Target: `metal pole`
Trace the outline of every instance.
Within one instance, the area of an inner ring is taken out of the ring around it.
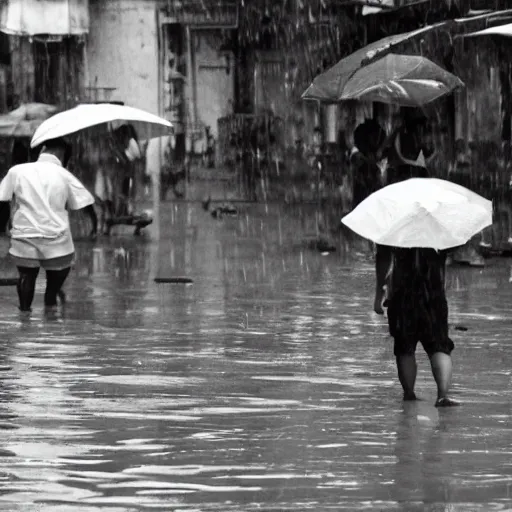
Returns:
[[[185,33],[187,57],[187,68],[188,110],[192,119],[191,127],[186,125],[187,132],[185,137],[190,137],[190,152],[194,154],[195,150],[193,145],[195,137],[195,132],[197,125],[197,110],[196,89],[195,72],[194,67],[193,50],[192,46],[194,41],[193,42],[192,32],[190,26],[186,24],[185,29]],[[185,158],[185,198],[188,198],[188,193],[189,165],[190,159]]]
[[[159,151],[158,160],[159,164],[151,175],[152,183],[153,222],[154,232],[156,240],[160,241],[160,207],[161,173],[160,169],[161,165],[161,138],[159,139],[158,150]],[[157,25],[157,31],[158,37],[157,44],[158,48],[157,65],[157,74],[158,86],[157,88],[159,113],[162,114],[164,110],[163,107],[163,96],[162,92],[163,86],[163,32],[163,26],[160,22],[160,14],[158,9],[156,9],[155,13]]]

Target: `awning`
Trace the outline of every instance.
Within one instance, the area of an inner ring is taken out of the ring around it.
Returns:
[[[82,35],[88,33],[89,27],[89,0],[6,0],[0,4],[0,31],[12,35],[26,36],[43,35],[59,36],[72,35]]]
[[[362,12],[362,16],[373,14],[375,14],[379,12],[388,10],[396,7],[396,0],[383,0],[379,2],[368,2],[365,0],[360,0],[357,2],[363,5]],[[377,6],[377,3],[381,5]]]
[[[512,37],[512,23],[491,27],[486,29],[471,33],[467,34],[462,34],[463,37],[471,37],[489,35],[496,35],[501,36]]]
[[[372,43],[354,52],[341,60],[329,69],[316,77],[301,97],[306,100],[329,101],[331,97],[336,95],[336,89],[338,85],[338,77],[342,71],[348,76],[353,73],[363,65],[367,64],[392,51],[398,46],[421,38],[431,32],[441,31],[452,37],[461,37],[466,30],[487,29],[490,24],[499,24],[512,17],[512,9],[511,9],[470,16],[453,20],[447,20],[409,32],[390,36]],[[331,84],[326,88],[325,83]]]
[[[56,106],[39,103],[23,104],[15,110],[6,114],[0,115],[0,137],[14,137],[31,138],[36,130],[42,122],[57,112]]]
[[[394,0],[352,0],[353,3],[362,5],[362,16],[386,12],[395,11],[407,7],[412,7],[420,4],[424,4],[432,0],[400,0],[402,1]],[[350,4],[350,1],[344,5]]]
[[[466,17],[461,18],[457,18],[454,20],[457,25],[463,25],[468,23],[472,23],[470,24],[481,22],[486,25],[493,24],[499,25],[499,24],[511,19],[512,17],[512,9],[506,9],[506,10],[483,12],[481,11],[470,11]]]

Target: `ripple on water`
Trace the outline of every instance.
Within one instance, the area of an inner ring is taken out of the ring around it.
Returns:
[[[110,412],[106,411],[99,413],[92,413],[93,416],[107,418],[117,418],[144,421],[152,420],[157,421],[186,422],[192,422],[200,420],[201,416],[187,414],[176,411],[175,414],[159,413],[139,413],[128,410],[124,412]]]
[[[189,465],[177,466],[155,465],[147,465],[136,467],[126,468],[123,473],[130,475],[132,474],[139,475],[183,476],[198,475],[205,473],[229,472],[236,471],[261,471],[267,468],[264,466],[255,464],[253,465]]]
[[[196,386],[205,382],[204,378],[194,377],[186,377],[159,375],[155,378],[155,375],[149,374],[146,375],[142,374],[129,374],[127,375],[105,375],[94,377],[87,379],[95,382],[128,386],[159,387],[192,386]]]
[[[259,491],[263,488],[254,486],[250,487],[238,486],[230,485],[232,486],[215,485],[201,484],[197,484],[182,482],[178,482],[174,483],[170,482],[143,480],[137,480],[135,481],[130,481],[113,484],[99,484],[97,488],[104,489],[116,489],[116,490],[133,488],[138,489],[159,489],[173,492],[176,491],[191,491],[220,492],[254,491]],[[137,495],[141,492],[137,491]]]
[[[0,452],[0,508],[12,512],[65,512],[162,510],[168,512],[272,512],[380,510],[397,512],[490,511],[510,509],[511,463],[510,398],[511,328],[507,323],[507,306],[512,300],[507,270],[494,276],[497,293],[483,293],[470,284],[485,278],[463,270],[465,292],[453,294],[451,316],[468,322],[469,332],[457,336],[453,391],[466,402],[459,410],[439,411],[432,406],[435,390],[426,356],[419,356],[418,391],[424,402],[403,405],[385,320],[371,313],[374,266],[368,262],[320,258],[305,251],[300,256],[277,246],[264,230],[275,236],[276,212],[262,214],[265,229],[249,214],[247,229],[275,251],[233,253],[234,237],[226,223],[210,223],[199,210],[197,218],[180,215],[195,209],[188,205],[174,204],[173,232],[197,221],[199,236],[182,244],[183,265],[199,277],[193,289],[144,287],[151,269],[135,261],[168,263],[168,253],[153,255],[145,243],[133,243],[131,264],[120,273],[106,261],[101,275],[92,266],[81,276],[74,272],[66,284],[71,295],[88,300],[101,288],[106,300],[91,299],[86,321],[64,318],[61,324],[50,323],[37,311],[34,321],[21,325],[14,315],[3,319],[1,401],[0,421],[19,428],[3,431],[4,452]],[[247,284],[236,277],[242,267],[246,271]],[[209,249],[218,242],[223,257]],[[100,325],[107,318],[114,318],[110,327]],[[493,275],[495,263],[482,273]],[[301,234],[293,228],[290,240]],[[127,328],[133,318],[136,328]]]

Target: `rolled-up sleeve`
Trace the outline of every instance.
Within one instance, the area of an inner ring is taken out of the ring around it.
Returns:
[[[95,203],[94,198],[92,194],[87,190],[79,180],[70,173],[68,175],[68,199],[67,203],[69,208],[73,210],[78,210],[86,207]]]
[[[6,202],[11,200],[13,196],[14,192],[14,175],[10,169],[7,174],[4,178],[0,183],[0,201]]]

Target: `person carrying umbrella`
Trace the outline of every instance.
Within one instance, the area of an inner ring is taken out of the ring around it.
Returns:
[[[383,314],[384,285],[388,276],[388,319],[390,333],[393,337],[398,374],[405,400],[416,399],[414,388],[416,377],[415,351],[417,343],[421,342],[430,359],[432,370],[438,389],[436,406],[456,405],[448,396],[452,372],[451,353],[454,346],[448,335],[448,310],[444,286],[445,250],[466,243],[470,237],[492,223],[492,204],[468,190],[445,181],[429,178],[421,138],[422,123],[416,122],[410,115],[398,132],[391,135],[392,145],[388,153],[387,186],[373,193],[341,221],[360,235],[377,244],[376,267],[377,280],[374,308],[377,313]],[[318,76],[303,94],[302,98],[336,102],[352,100],[382,103],[417,108],[428,104],[465,85],[460,79],[423,56],[386,53],[395,44],[403,41],[402,36],[395,36],[372,44],[355,52]]]
[[[71,155],[71,147],[62,137],[45,141],[37,162],[12,166],[0,184],[0,201],[14,201],[11,236],[10,254],[18,269],[19,275],[17,286],[20,312],[30,312],[34,296],[36,280],[41,266],[45,269],[47,278],[44,303],[47,308],[57,306],[57,298],[68,275],[74,258],[74,248],[67,209],[77,210],[92,207],[94,199],[77,178],[65,169]]]
[[[448,333],[448,308],[445,290],[445,269],[447,252],[424,248],[393,248],[391,252],[393,261],[389,282],[388,300],[386,300],[389,331],[394,340],[394,348],[399,380],[402,386],[404,400],[416,400],[415,387],[417,368],[415,353],[417,342],[421,343],[430,360],[432,372],[437,386],[436,407],[459,405],[448,396],[452,375],[452,361],[451,354],[455,346]]]
[[[399,380],[402,386],[404,400],[415,400],[416,361],[415,354],[417,343],[421,343],[429,357],[433,375],[437,385],[437,397],[435,405],[439,407],[458,405],[448,395],[452,373],[452,362],[451,355],[454,345],[448,334],[448,308],[445,290],[445,273],[446,251],[464,244],[473,236],[492,223],[492,202],[457,184],[434,178],[413,178],[389,185],[372,194],[341,221],[360,235],[385,248],[391,256],[391,267],[388,277],[387,307],[389,331],[394,340],[394,348]]]
[[[424,147],[423,136],[429,122],[423,115],[419,115],[412,109],[402,109],[403,123],[394,130],[382,145],[380,150],[381,154],[387,156],[389,164],[386,177],[386,185],[395,183],[412,178],[425,178],[430,176],[427,166],[425,155],[428,150]],[[374,311],[378,314],[383,314],[384,288],[388,271],[392,262],[392,251],[390,247],[384,245],[376,244],[376,289],[374,303]]]
[[[355,149],[350,158],[352,171],[353,193],[353,207],[355,207],[372,193],[379,189],[383,184],[383,178],[379,164],[381,147],[386,138],[386,134],[384,130],[376,120],[372,119],[368,119],[357,126],[354,132],[354,141]]]

